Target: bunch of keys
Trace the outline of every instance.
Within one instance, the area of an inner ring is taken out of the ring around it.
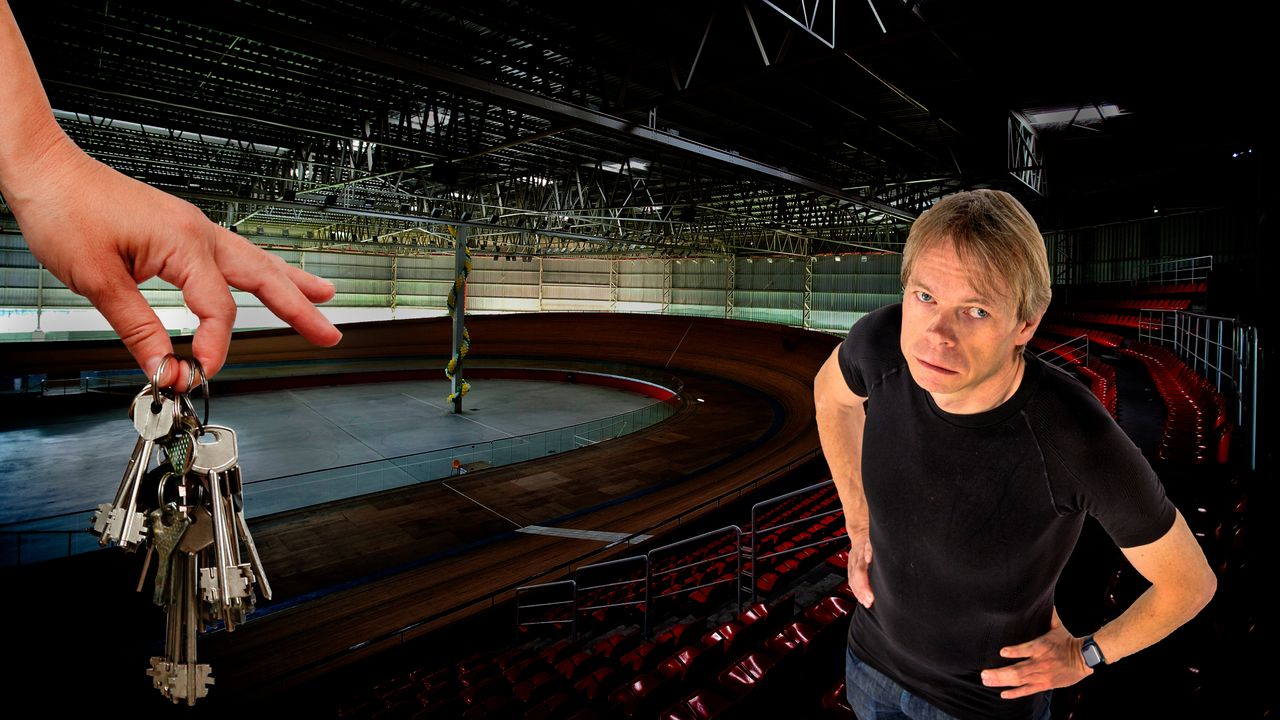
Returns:
[[[172,701],[194,705],[214,682],[210,665],[196,662],[196,636],[218,621],[231,633],[254,608],[254,590],[270,601],[271,589],[244,516],[242,484],[234,430],[208,423],[209,393],[203,368],[192,358],[187,388],[192,389],[198,372],[204,392],[204,420],[199,419],[189,395],[160,387],[159,381],[169,360],[181,361],[175,354],[165,356],[151,380],[131,403],[130,416],[139,435],[113,503],[102,503],[93,516],[91,529],[103,546],[113,544],[130,553],[142,548],[146,554],[137,590],[142,591],[154,556],[156,560],[152,601],[166,610],[165,656],[151,658],[148,673],[155,688]],[[150,464],[159,450],[160,460],[153,469]]]

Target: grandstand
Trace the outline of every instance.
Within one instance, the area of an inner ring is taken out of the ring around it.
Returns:
[[[1266,292],[1273,261],[1264,132],[1245,73],[1264,42],[1217,43],[1219,24],[1250,36],[1258,22],[1224,8],[1216,18],[1168,19],[1158,40],[1136,11],[1088,1],[1069,16],[1005,2],[958,10],[934,2],[645,4],[620,16],[589,2],[249,3],[11,2],[62,129],[95,159],[191,203],[231,232],[337,287],[322,312],[344,331],[337,347],[315,348],[242,290],[226,368],[210,382],[212,416],[233,402],[281,427],[239,440],[263,472],[245,479],[248,521],[275,590],[233,633],[216,623],[198,642],[216,682],[191,708],[161,698],[143,671],[164,645],[164,615],[136,588],[142,557],[98,546],[87,520],[128,458],[110,436],[145,379],[102,315],[35,259],[10,208],[0,199],[0,570],[13,631],[5,688],[14,704],[71,713],[113,704],[150,717],[253,717],[741,720],[784,716],[850,720],[843,673],[850,617],[860,609],[847,584],[848,536],[814,421],[813,376],[857,320],[902,298],[900,254],[912,221],[943,196],[984,186],[1013,192],[1041,224],[1053,277],[1053,300],[1029,350],[1086,386],[1150,462],[1199,541],[1219,582],[1212,604],[1162,642],[1052,695],[1053,718],[1274,716],[1266,662],[1274,625],[1265,589],[1271,507]],[[1121,614],[1147,585],[1091,519],[1058,585],[1057,606],[1067,629],[1086,633]],[[198,322],[177,287],[151,277],[140,287],[186,357]],[[460,399],[374,400],[351,412],[365,388],[443,381],[453,362],[474,388]],[[285,398],[328,387],[309,410],[332,421],[331,437],[274,411]],[[584,388],[628,395],[627,411],[592,414]],[[1191,85],[1218,111],[1189,122],[1176,98]],[[539,386],[536,403],[485,387],[500,380]],[[44,479],[27,456],[67,459]],[[1172,46],[1214,48],[1191,59]],[[456,353],[463,323],[472,345]]]

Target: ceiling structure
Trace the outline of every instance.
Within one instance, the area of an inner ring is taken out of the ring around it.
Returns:
[[[468,222],[473,246],[505,254],[660,256],[747,254],[799,255],[899,249],[909,222],[942,195],[973,186],[1015,191],[1040,217],[1068,223],[1226,200],[1232,182],[1196,183],[1237,173],[1231,153],[1252,151],[1262,123],[1236,111],[1249,42],[1205,42],[1229,18],[1152,18],[1096,2],[1062,3],[1029,18],[1021,3],[949,3],[912,0],[646,2],[642,4],[502,0],[355,3],[338,0],[211,0],[201,3],[11,0],[61,126],[89,153],[127,174],[190,200],[212,217],[264,246],[388,253],[436,252],[453,244],[444,225]],[[1034,154],[1011,156],[1010,144],[1026,145],[1034,131]]]

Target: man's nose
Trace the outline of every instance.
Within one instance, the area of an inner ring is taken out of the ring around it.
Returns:
[[[938,311],[930,321],[926,330],[927,335],[931,341],[941,344],[954,345],[956,339],[955,326],[956,320],[948,313]]]

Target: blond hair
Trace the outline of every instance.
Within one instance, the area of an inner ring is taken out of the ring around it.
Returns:
[[[908,284],[915,261],[921,253],[950,240],[961,263],[972,269],[975,289],[992,299],[1000,295],[1002,286],[1012,295],[1019,320],[1028,322],[1039,318],[1046,310],[1051,298],[1051,284],[1045,243],[1033,218],[1013,196],[1003,191],[983,189],[957,193],[944,198],[919,216],[912,226],[903,253],[901,280],[904,286]]]

